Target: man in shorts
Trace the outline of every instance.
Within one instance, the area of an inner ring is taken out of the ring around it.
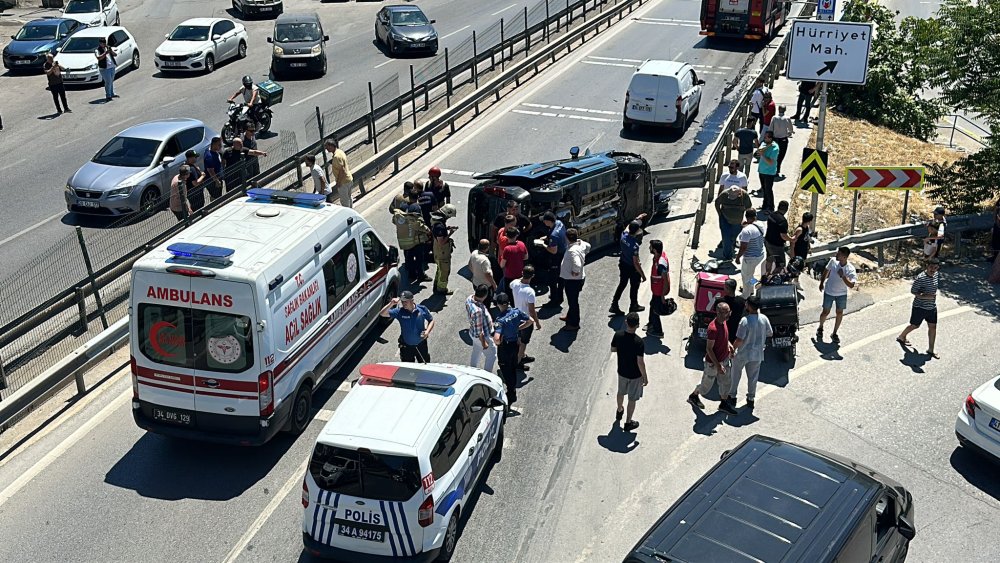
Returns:
[[[836,305],[836,315],[834,328],[831,338],[832,342],[839,343],[840,339],[838,333],[846,306],[849,289],[855,287],[857,282],[857,276],[855,268],[848,260],[851,250],[845,246],[841,246],[838,251],[835,258],[831,258],[820,279],[819,290],[823,292],[823,303],[816,336],[817,341],[822,341],[823,333],[823,326],[834,305]]]
[[[934,350],[936,335],[936,327],[938,314],[936,304],[936,297],[939,287],[939,267],[940,263],[937,258],[931,258],[927,260],[925,271],[918,275],[911,286],[911,292],[914,297],[909,324],[897,338],[897,342],[906,347],[910,346],[907,336],[913,331],[918,329],[922,322],[926,321],[928,328],[928,348],[926,355],[936,359],[940,357]]]
[[[732,415],[739,414],[730,404],[729,392],[731,387],[731,381],[729,376],[730,358],[733,348],[729,340],[727,322],[731,312],[729,305],[724,302],[718,302],[716,306],[716,317],[710,324],[707,330],[707,341],[702,380],[688,397],[687,402],[699,409],[705,408],[698,395],[706,396],[717,382],[720,396],[720,402],[719,411]]]
[[[636,333],[640,323],[639,315],[635,311],[626,315],[625,329],[615,333],[611,343],[611,351],[617,354],[617,372],[618,376],[616,421],[620,421],[625,414],[626,421],[623,426],[623,431],[630,432],[638,428],[639,422],[633,418],[636,403],[642,396],[644,387],[648,384],[648,380],[644,360],[644,342]],[[626,395],[628,399],[627,411],[623,405]]]

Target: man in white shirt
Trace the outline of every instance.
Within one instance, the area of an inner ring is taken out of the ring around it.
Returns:
[[[750,114],[753,122],[748,126],[752,128],[759,124],[763,126],[763,106],[765,94],[771,92],[764,84],[763,80],[757,79],[754,86],[750,100]]]
[[[490,242],[486,239],[481,239],[478,244],[477,250],[472,253],[469,260],[468,265],[471,275],[471,280],[474,288],[485,284],[490,290],[483,302],[487,308],[491,307],[493,295],[498,287],[493,275],[492,267],[489,256]]]
[[[823,292],[823,304],[816,336],[817,341],[822,341],[824,323],[831,311],[832,307],[836,303],[836,312],[835,323],[831,338],[834,343],[840,343],[838,333],[846,306],[849,289],[857,286],[857,276],[855,268],[848,260],[851,250],[845,246],[841,246],[838,250],[835,258],[831,258],[822,275],[819,284],[819,290]]]
[[[723,173],[720,178],[718,191],[717,195],[722,193],[727,188],[734,186],[747,190],[748,188],[748,179],[745,173],[740,170],[740,165],[738,159],[732,159],[728,165],[728,171]]]
[[[533,325],[519,331],[518,363],[522,370],[527,371],[526,364],[535,361],[534,357],[526,355],[526,347],[530,340],[534,330],[541,328],[535,305],[536,296],[531,284],[535,272],[533,266],[529,264],[524,266],[522,276],[519,280],[511,281],[510,289],[515,307],[528,315],[533,321]]]
[[[731,387],[729,391],[729,406],[735,409],[738,390],[742,374],[745,369],[747,376],[747,385],[746,406],[747,410],[753,410],[757,383],[761,364],[764,358],[764,351],[767,338],[773,336],[773,329],[767,317],[759,312],[760,306],[760,299],[755,295],[746,300],[745,309],[746,313],[739,323],[736,335],[736,339],[733,345],[735,349],[730,367]]]
[[[745,211],[745,220],[741,231],[737,238],[740,248],[734,262],[740,266],[743,288],[743,297],[748,298],[753,294],[755,285],[759,282],[759,268],[765,257],[765,248],[764,244],[767,225],[765,221],[758,221],[756,211],[752,208]]]
[[[567,314],[559,318],[566,323],[564,329],[572,331],[579,330],[580,320],[579,297],[585,282],[585,267],[586,256],[591,249],[590,243],[579,239],[579,234],[576,229],[571,228],[566,231],[567,249],[560,265],[560,277],[563,281],[565,291],[568,304]]]
[[[313,181],[313,193],[327,195],[327,201],[332,203],[330,199],[332,192],[321,166],[317,164],[315,155],[306,155],[303,160],[310,171],[310,175]]]

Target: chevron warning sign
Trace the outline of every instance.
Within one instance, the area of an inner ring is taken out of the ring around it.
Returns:
[[[924,178],[924,167],[851,167],[846,169],[845,176],[845,189],[852,190],[922,190]]]
[[[801,190],[809,191],[818,194],[824,194],[826,190],[828,152],[807,148],[803,148],[803,154],[799,186]]]

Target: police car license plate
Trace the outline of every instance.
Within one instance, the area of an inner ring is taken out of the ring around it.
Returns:
[[[374,542],[384,542],[385,534],[387,530],[385,527],[369,525],[352,521],[340,519],[333,520],[337,526],[337,530],[339,535],[355,539],[361,539]]]
[[[1000,421],[996,418],[992,418],[989,424],[989,426],[995,430],[1000,431]]]
[[[776,337],[772,339],[772,346],[776,348],[784,348],[792,346],[792,337]]]
[[[638,111],[651,112],[653,108],[652,107],[651,105],[639,104],[632,104],[631,109]]]
[[[153,419],[156,420],[183,426],[189,426],[192,422],[192,418],[190,414],[184,413],[179,413],[171,410],[153,407],[152,412]]]

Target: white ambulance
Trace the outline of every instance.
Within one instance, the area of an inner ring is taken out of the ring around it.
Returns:
[[[454,553],[460,520],[489,462],[500,460],[503,441],[504,412],[507,402],[502,381],[494,374],[474,367],[443,364],[382,363],[361,367],[360,378],[319,435],[303,483],[303,541],[307,551],[316,556],[345,561],[449,561]]]
[[[245,198],[226,205],[142,257],[133,265],[130,305],[130,338],[134,420],[141,428],[164,435],[243,445],[261,445],[283,429],[299,434],[309,424],[312,393],[378,321],[380,308],[398,293],[398,250],[385,244],[367,221],[354,210],[326,203],[322,195],[255,189]]]

